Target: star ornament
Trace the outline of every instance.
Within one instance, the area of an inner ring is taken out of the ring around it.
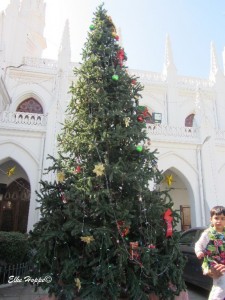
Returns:
[[[14,167],[9,168],[6,174],[7,174],[8,177],[12,176],[13,175],[14,175],[16,167],[17,166],[12,166]]]
[[[103,164],[99,163],[100,164],[95,165],[95,167],[93,171],[96,175],[97,176],[102,176],[104,174],[105,168]]]
[[[82,239],[80,240],[86,243],[89,244],[93,241],[94,241],[94,240],[93,236],[83,236],[79,239]]]
[[[167,175],[165,179],[165,183],[166,182],[168,186],[171,186],[174,181],[173,179],[173,175],[171,174],[169,175]]]
[[[63,182],[65,178],[65,176],[64,172],[58,172],[57,175],[57,181],[59,182]]]

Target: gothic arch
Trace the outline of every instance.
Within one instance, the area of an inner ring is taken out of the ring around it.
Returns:
[[[28,150],[21,146],[17,144],[8,141],[1,144],[0,160],[0,164],[5,163],[10,160],[15,162],[17,167],[21,166],[24,172],[22,173],[20,172],[13,177],[12,176],[7,178],[7,181],[1,181],[1,183],[5,183],[8,185],[15,180],[19,179],[19,175],[25,179],[29,182],[30,186],[30,191],[31,195],[30,197],[29,212],[27,230],[31,230],[33,225],[38,219],[38,213],[36,210],[36,190],[38,190],[38,184],[40,180],[39,175],[40,177],[40,172],[38,168],[39,164],[38,159],[35,158]]]
[[[22,165],[23,159],[20,159],[20,158],[25,156],[27,160],[29,156],[29,162],[30,160],[30,159],[35,162],[36,165],[38,165],[38,159],[33,152],[32,154],[31,151],[22,144],[10,140],[6,140],[1,142],[0,143],[1,148],[0,157],[0,163],[4,160],[8,160],[8,158],[9,156],[16,161]]]
[[[33,98],[38,101],[43,108],[44,114],[46,114],[47,113],[52,102],[52,95],[44,88],[40,85],[30,83],[32,84],[26,85],[28,84],[22,84],[18,86],[15,87],[12,91],[13,99],[12,104],[10,107],[10,111],[15,112],[20,103],[29,98]]]
[[[194,169],[189,162],[188,162],[183,158],[176,154],[177,153],[170,152],[158,157],[158,163],[159,169],[164,171],[171,170],[181,178],[181,179],[184,183],[187,189],[189,200],[190,205],[192,209],[192,215],[191,222],[192,224],[196,224],[197,216],[194,214],[198,211],[201,211],[200,203],[199,202],[201,201],[198,201],[199,197],[198,182],[198,175],[197,170]]]

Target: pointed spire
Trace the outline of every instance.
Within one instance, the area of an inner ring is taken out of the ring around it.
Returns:
[[[168,66],[170,65],[174,65],[173,61],[173,57],[171,44],[170,39],[168,33],[166,37],[166,42],[165,57],[165,65]]]
[[[170,39],[168,34],[167,33],[166,39],[165,54],[165,58],[163,72],[167,77],[169,73],[174,74],[176,73],[176,68],[173,60],[173,56],[171,44]]]
[[[216,81],[215,80],[217,76],[222,74],[220,69],[219,67],[217,55],[215,46],[213,42],[211,42],[210,64],[210,76],[209,76],[212,81]]]
[[[60,46],[58,56],[58,68],[63,69],[67,69],[69,64],[71,60],[71,53],[70,38],[69,23],[68,18],[65,23],[65,25],[64,29]]]
[[[215,75],[218,71],[219,67],[218,66],[218,60],[216,52],[215,46],[212,40],[211,43],[211,56],[210,60],[211,58],[210,67],[210,73]]]

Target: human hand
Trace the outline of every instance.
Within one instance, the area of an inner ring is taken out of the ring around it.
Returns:
[[[196,254],[198,259],[202,259],[204,256],[204,252],[199,252]]]
[[[219,278],[221,276],[225,273],[225,265],[221,264],[216,264],[212,266],[211,269],[211,277],[215,278]]]

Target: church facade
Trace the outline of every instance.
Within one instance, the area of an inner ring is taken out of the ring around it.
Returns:
[[[43,35],[45,20],[45,4],[43,0],[21,0],[13,0],[0,16],[0,201],[0,230],[28,232],[40,218],[36,194],[40,188],[39,183],[41,179],[48,180],[54,180],[55,174],[45,174],[45,170],[49,165],[48,155],[57,155],[57,135],[60,131],[60,125],[64,119],[64,112],[70,100],[69,87],[76,79],[73,73],[73,68],[79,64],[71,62],[69,25],[66,21],[57,60],[44,59],[41,54],[46,47],[46,42]],[[172,48],[167,36],[165,48],[165,60],[161,73],[157,73],[137,70],[128,71],[138,76],[144,87],[141,104],[147,110],[148,118],[146,129],[151,142],[147,145],[151,150],[158,149],[158,167],[163,173],[165,179],[162,183],[161,188],[173,188],[170,192],[174,202],[174,207],[182,215],[178,230],[184,230],[191,227],[209,224],[209,209],[215,205],[222,205],[224,201],[223,185],[225,180],[225,76],[218,63],[215,46],[211,43],[211,59],[208,79],[188,77],[178,75],[173,59]],[[225,68],[225,50],[223,59]]]

